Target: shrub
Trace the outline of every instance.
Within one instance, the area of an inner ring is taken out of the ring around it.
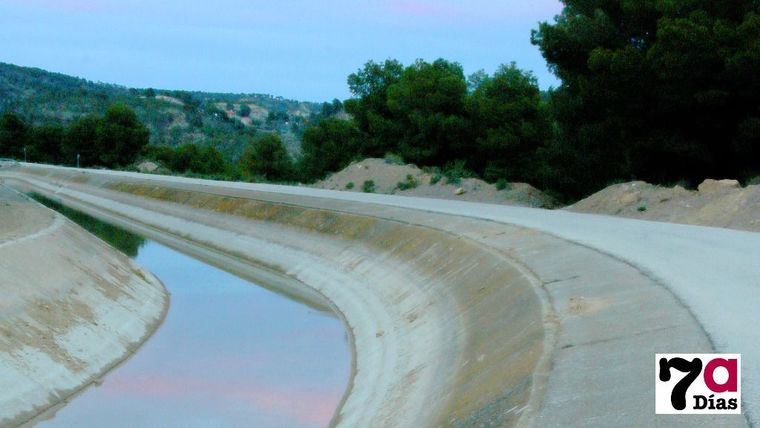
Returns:
[[[375,191],[375,184],[373,180],[366,180],[368,181],[364,181],[362,188],[363,192],[366,193],[374,193]]]
[[[456,160],[445,165],[443,170],[443,174],[446,178],[448,184],[456,185],[460,184],[462,178],[471,176],[471,174],[465,167],[465,162],[462,160]]]
[[[350,183],[347,183],[346,188],[348,190],[350,190],[354,188],[355,186],[356,185],[352,182],[348,182]]]
[[[504,190],[510,190],[511,186],[509,182],[506,179],[502,178],[497,181],[495,185],[497,190],[501,191]]]
[[[397,187],[398,189],[403,191],[413,189],[417,187],[418,183],[415,177],[410,174],[408,176],[407,174],[405,181],[397,183]]]
[[[402,157],[396,154],[392,153],[388,153],[384,156],[384,160],[386,164],[397,165],[404,165],[404,161]]]

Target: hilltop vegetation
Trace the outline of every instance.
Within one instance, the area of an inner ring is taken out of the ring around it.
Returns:
[[[31,125],[66,125],[88,114],[104,114],[112,104],[122,104],[129,107],[150,132],[149,140],[152,145],[165,145],[174,147],[186,144],[215,147],[228,159],[236,159],[243,151],[254,134],[264,132],[278,132],[291,153],[298,153],[300,135],[310,116],[319,111],[319,105],[266,95],[252,94],[228,94],[131,88],[94,82],[46,71],[0,63],[0,112],[11,111]]]

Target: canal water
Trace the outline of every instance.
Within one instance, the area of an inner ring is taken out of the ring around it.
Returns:
[[[48,201],[41,201],[56,209],[132,257],[140,265],[159,277],[171,294],[171,303],[165,322],[134,356],[105,376],[101,385],[88,388],[50,418],[36,425],[42,427],[311,427],[327,426],[341,399],[350,375],[351,355],[343,325],[337,317],[315,310],[164,246]]]

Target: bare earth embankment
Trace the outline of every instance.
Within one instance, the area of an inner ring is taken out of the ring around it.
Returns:
[[[639,181],[613,185],[567,208],[570,211],[620,216],[639,219],[719,227],[760,232],[760,185],[741,187],[736,180],[706,180],[694,191],[678,186],[672,188],[654,185]]]
[[[457,183],[450,183],[446,177],[425,171],[412,164],[400,165],[391,163],[383,159],[369,158],[351,164],[342,170],[315,184],[315,188],[356,192],[364,192],[363,184],[367,181],[372,181],[374,185],[373,193],[443,199],[534,207],[549,208],[555,205],[552,198],[527,183],[507,183],[503,189],[476,178],[463,178]]]
[[[0,173],[10,185],[27,188],[181,250],[232,268],[240,275],[274,287],[289,285],[287,292],[307,297],[311,294],[321,295],[343,317],[354,350],[353,377],[333,422],[340,426],[558,426],[586,424],[592,426],[686,426],[745,425],[744,417],[655,417],[652,362],[655,352],[710,351],[717,349],[691,311],[649,273],[622,259],[558,237],[562,230],[578,231],[578,214],[439,200],[331,192],[295,187],[231,183],[138,174],[25,165]],[[575,222],[552,235],[538,231],[565,220]],[[504,216],[510,213],[540,224],[526,227]],[[753,397],[752,378],[747,376],[746,397]],[[750,352],[751,348],[731,347],[734,352]],[[733,329],[723,339],[742,335]]]
[[[584,213],[601,214],[647,220],[710,226],[752,231],[760,231],[760,185],[741,187],[736,180],[707,180],[696,190],[688,190],[680,186],[668,187],[654,185],[640,181],[618,184],[606,188],[564,209]],[[398,165],[382,159],[369,158],[354,163],[315,184],[314,188],[361,193],[365,191],[363,184],[369,180],[374,184],[372,193],[453,200],[517,206],[544,208],[554,208],[558,205],[552,198],[529,184],[523,183],[508,183],[504,189],[499,190],[496,185],[474,178],[464,178],[456,184],[449,183],[446,177],[425,171],[414,165]]]
[[[63,402],[78,391],[97,380],[107,371],[132,353],[160,325],[169,298],[161,283],[152,275],[136,266],[125,256],[59,215],[0,184],[0,426],[16,426]]]

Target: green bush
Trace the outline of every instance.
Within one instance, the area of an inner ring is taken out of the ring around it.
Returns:
[[[465,161],[461,160],[456,160],[446,164],[443,170],[443,174],[447,180],[447,184],[457,185],[461,183],[461,179],[472,176],[472,173],[465,168]]]
[[[244,118],[249,117],[251,113],[251,108],[246,104],[241,104],[240,109],[239,107],[238,113],[239,117]]]
[[[509,182],[504,178],[500,178],[495,184],[496,189],[500,191],[506,190],[510,190],[509,188],[511,187]]]
[[[375,191],[375,184],[373,180],[368,180],[363,182],[362,191],[365,193],[374,193]]]
[[[388,153],[384,156],[384,160],[386,164],[397,165],[404,165],[404,161],[402,157],[396,154],[392,153]]]
[[[415,177],[410,174],[408,176],[407,174],[405,181],[397,183],[397,188],[402,191],[413,189],[417,187],[418,186],[418,182]]]
[[[350,190],[354,188],[355,186],[356,185],[352,182],[348,182],[350,183],[347,183],[346,188],[348,190]]]

